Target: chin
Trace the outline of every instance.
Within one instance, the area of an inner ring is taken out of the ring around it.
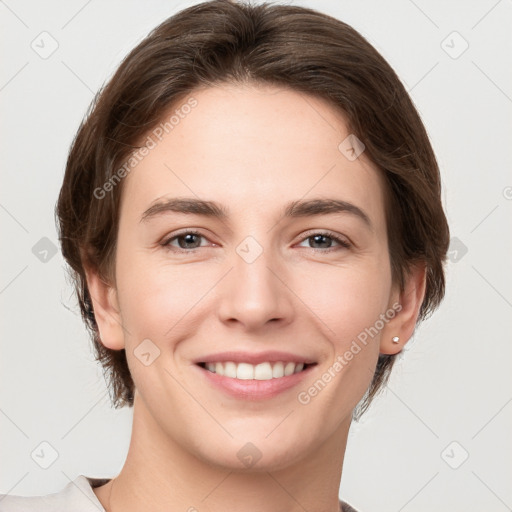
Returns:
[[[283,419],[282,417],[268,423],[271,427],[265,429],[264,433],[260,430],[252,429],[246,425],[245,429],[239,429],[240,434],[227,426],[227,430],[234,436],[230,437],[224,433],[220,433],[215,439],[210,436],[200,447],[196,447],[198,457],[204,460],[209,464],[231,471],[239,473],[255,473],[281,470],[307,457],[308,447],[303,436],[296,431],[296,435],[291,435],[285,428],[279,433],[276,428]]]

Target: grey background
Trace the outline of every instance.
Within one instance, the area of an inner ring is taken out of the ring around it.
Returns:
[[[396,368],[386,392],[350,431],[340,495],[362,511],[425,511],[429,510],[504,511],[512,508],[512,432],[511,339],[512,277],[510,273],[512,189],[512,116],[512,4],[511,0],[462,2],[395,0],[386,2],[309,0],[286,2],[315,8],[353,25],[383,54],[401,77],[423,117],[441,166],[444,186],[443,197],[454,240],[447,269],[447,296],[440,310],[419,329]],[[112,411],[100,368],[93,360],[89,339],[79,317],[60,252],[51,253],[58,244],[53,214],[69,146],[94,93],[116,68],[123,56],[163,19],[198,1],[26,1],[0,0],[1,43],[0,104],[2,119],[0,213],[2,236],[0,267],[1,348],[0,419],[0,492],[27,495],[56,492],[79,474],[110,477],[119,473],[128,449],[132,411]]]

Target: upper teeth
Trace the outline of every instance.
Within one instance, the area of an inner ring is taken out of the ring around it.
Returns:
[[[265,362],[255,365],[247,363],[235,363],[230,361],[228,362],[206,363],[206,368],[212,372],[231,378],[246,380],[254,379],[259,380],[269,380],[273,378],[278,378],[302,371],[304,367],[304,363],[285,362],[274,362],[276,363]]]

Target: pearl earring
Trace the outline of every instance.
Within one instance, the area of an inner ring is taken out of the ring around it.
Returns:
[[[395,343],[399,343],[399,339],[401,339],[397,336],[395,336],[392,338],[392,342]]]

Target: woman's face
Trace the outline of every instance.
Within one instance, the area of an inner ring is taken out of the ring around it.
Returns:
[[[379,343],[397,334],[391,330],[398,297],[392,284],[386,232],[383,178],[356,145],[352,152],[344,118],[323,101],[291,90],[267,87],[226,85],[194,91],[195,107],[181,109],[171,125],[149,133],[147,153],[124,180],[116,258],[116,291],[113,296],[122,329],[101,333],[106,346],[125,349],[136,388],[135,413],[157,439],[165,439],[209,463],[232,468],[249,467],[275,469],[303,460],[328,446],[331,453],[346,433],[353,409],[371,382],[379,352]],[[309,363],[302,372],[281,376],[299,367],[287,363]],[[213,373],[199,364],[207,362],[221,373]],[[214,215],[213,202],[226,216]],[[328,201],[338,201],[338,207],[329,206]],[[186,199],[188,203],[172,203],[177,199]]]

